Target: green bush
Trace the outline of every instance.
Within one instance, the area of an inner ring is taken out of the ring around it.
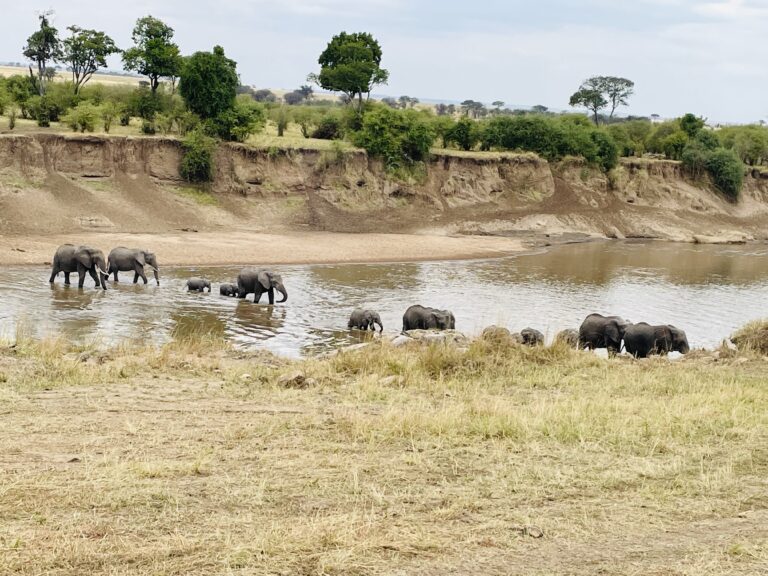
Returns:
[[[681,158],[683,166],[688,174],[694,178],[700,178],[707,171],[707,164],[711,151],[703,144],[697,139],[688,143],[683,152]]]
[[[410,166],[427,158],[434,139],[434,133],[425,115],[414,110],[401,111],[382,106],[376,106],[366,113],[362,121],[361,129],[353,133],[352,141],[356,145],[363,148],[372,156],[381,158],[390,170]]]
[[[47,96],[32,96],[26,103],[29,114],[37,123],[41,127],[49,127],[51,122],[56,122],[60,120],[60,115],[64,112],[56,101]]]
[[[100,107],[100,113],[103,127],[105,132],[109,133],[113,122],[115,118],[121,115],[123,111],[121,105],[114,101],[106,99]]]
[[[233,107],[222,112],[217,118],[206,120],[204,124],[206,133],[211,136],[219,137],[224,140],[242,142],[246,141],[249,136],[262,130],[265,124],[265,116],[263,108],[257,103],[253,102],[249,103],[240,101],[236,101]]]
[[[683,152],[689,140],[688,136],[683,130],[678,130],[663,139],[661,144],[661,148],[666,157],[673,160],[681,160]]]
[[[184,153],[182,159],[180,167],[180,174],[187,182],[208,182],[212,180],[213,176],[213,159],[216,143],[215,139],[205,134],[199,130],[194,130],[183,140],[182,145]]]
[[[70,110],[62,117],[62,121],[74,131],[83,133],[87,131],[93,132],[102,112],[90,102],[85,101],[80,103],[75,107]]]
[[[738,199],[739,194],[742,186],[744,174],[744,165],[735,152],[723,149],[719,149],[710,153],[706,163],[707,169],[716,187],[725,195],[734,200]]]
[[[316,139],[331,140],[341,139],[344,134],[341,118],[338,114],[329,114],[322,117],[319,121],[317,128],[311,133],[311,137]]]
[[[18,111],[15,104],[10,104],[7,110],[8,120],[8,127],[11,131],[15,129]]]
[[[443,141],[445,146],[449,146],[454,144],[460,149],[466,151],[472,150],[481,139],[481,130],[478,123],[464,116],[451,127],[447,130],[443,136]]]

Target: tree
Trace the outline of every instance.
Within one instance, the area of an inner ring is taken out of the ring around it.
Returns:
[[[485,105],[481,102],[469,99],[462,102],[461,104],[464,114],[470,117],[475,118],[485,115],[486,110]]]
[[[154,96],[161,78],[174,78],[179,76],[182,65],[182,59],[180,55],[178,46],[172,42],[174,30],[160,20],[151,16],[147,16],[138,20],[133,30],[132,37],[135,46],[123,52],[123,63],[126,70],[134,71],[149,78],[151,91]]]
[[[33,73],[31,64],[29,68],[30,76],[35,81],[37,90],[41,97],[45,94],[46,83],[50,81],[55,71],[47,66],[60,59],[62,52],[57,29],[50,25],[49,18],[53,12],[45,12],[39,15],[40,28],[29,37],[23,49],[23,55],[37,65],[37,76]]]
[[[236,63],[225,56],[222,46],[215,46],[212,52],[197,52],[187,59],[181,73],[179,91],[191,111],[197,114],[203,119],[215,118],[223,112],[233,107],[239,82],[236,70]]]
[[[532,107],[532,111],[539,114],[543,114],[547,112],[549,110],[547,106],[541,105],[536,105]]]
[[[600,91],[594,89],[582,88],[571,96],[570,101],[570,106],[582,106],[592,112],[595,124],[599,125],[599,114],[600,110],[606,107],[608,103]]]
[[[298,90],[296,90],[287,93],[282,97],[286,104],[291,105],[297,105],[304,101],[305,97],[303,93]]]
[[[321,69],[319,75],[311,74],[308,79],[316,83],[323,89],[342,93],[348,97],[351,102],[357,99],[359,114],[363,111],[364,102],[363,96],[367,101],[374,86],[386,84],[390,73],[381,67],[382,51],[378,42],[368,33],[341,33],[333,37],[318,59]]]
[[[312,85],[302,85],[295,91],[301,94],[305,100],[312,100],[314,93]]]
[[[79,93],[80,87],[87,83],[96,71],[107,66],[106,60],[110,55],[120,52],[112,38],[102,32],[94,30],[82,29],[77,26],[71,26],[67,28],[71,32],[71,36],[63,41],[63,47],[62,62],[67,62],[71,69],[75,94]]]
[[[696,117],[694,114],[688,113],[680,118],[680,127],[690,138],[694,138],[700,130],[704,128],[706,120],[700,117]]]
[[[399,102],[395,98],[389,97],[385,97],[381,99],[381,103],[384,104],[389,107],[395,109],[399,108]]]
[[[625,78],[609,76],[594,76],[583,82],[578,91],[571,96],[570,106],[582,106],[593,112],[596,125],[599,121],[599,110],[610,106],[609,119],[612,119],[617,108],[628,105],[628,99],[634,92],[634,82]]]
[[[503,107],[505,103],[503,101],[497,100],[496,102],[495,100],[492,104],[497,112]]]
[[[267,89],[256,90],[253,94],[253,99],[259,102],[276,102],[277,98],[275,94],[271,91]]]

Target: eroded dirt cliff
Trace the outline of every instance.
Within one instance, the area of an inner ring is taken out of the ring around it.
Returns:
[[[32,134],[0,136],[0,234],[58,233],[81,229],[121,232],[159,232],[188,229],[215,230],[226,228],[265,230],[307,229],[346,232],[403,232],[472,233],[513,235],[578,234],[615,237],[652,237],[701,241],[763,238],[768,220],[768,183],[758,173],[747,175],[741,201],[732,204],[718,195],[707,183],[687,180],[677,162],[628,159],[609,177],[574,160],[553,165],[531,154],[435,154],[424,171],[405,180],[394,178],[362,151],[258,150],[241,145],[223,144],[216,153],[214,183],[205,191],[188,186],[181,180],[178,169],[183,150],[175,139]]]

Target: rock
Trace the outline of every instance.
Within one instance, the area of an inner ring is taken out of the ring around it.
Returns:
[[[535,329],[529,327],[522,330],[520,334],[523,344],[529,346],[543,346],[545,343],[545,339],[543,333]]]
[[[405,333],[406,336],[415,341],[428,344],[439,343],[461,346],[469,346],[470,342],[469,338],[462,333],[454,330],[446,330],[442,331],[434,330],[412,330]]]
[[[553,343],[557,344],[560,343],[564,344],[568,346],[576,348],[578,346],[579,334],[578,330],[574,329],[564,329],[556,334]]]
[[[523,344],[523,338],[521,334],[522,333],[516,332],[511,334],[511,338],[514,343],[519,344]]]
[[[507,328],[494,325],[484,328],[481,337],[484,340],[495,342],[503,342],[511,339],[512,335],[510,331]]]
[[[250,380],[251,379],[251,375],[247,373],[240,375],[240,380],[244,382],[246,382]]]
[[[405,335],[399,335],[394,338],[391,341],[392,346],[397,347],[401,347],[415,341],[415,340]]]
[[[304,389],[316,384],[315,380],[311,378],[307,379],[303,372],[299,371],[294,371],[281,375],[278,379],[278,385],[279,385],[285,388],[291,388]]]
[[[613,239],[617,239],[622,240],[626,238],[624,234],[615,227],[610,227],[606,234],[607,237]]]
[[[745,244],[749,238],[746,235],[738,233],[725,233],[727,234],[713,235],[693,235],[693,242],[699,244]]]

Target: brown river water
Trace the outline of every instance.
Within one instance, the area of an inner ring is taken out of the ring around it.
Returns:
[[[6,268],[0,277],[0,337],[13,338],[18,325],[37,336],[61,335],[78,342],[95,342],[107,345],[127,340],[165,342],[175,333],[208,332],[226,337],[237,346],[250,349],[264,348],[285,356],[302,357],[358,342],[360,336],[345,329],[348,315],[358,305],[379,310],[387,333],[400,331],[404,309],[415,303],[453,310],[458,330],[474,335],[490,324],[504,325],[514,331],[530,326],[541,330],[550,340],[559,329],[577,326],[591,312],[621,315],[635,322],[672,323],[686,330],[692,347],[713,347],[747,321],[768,316],[768,245],[720,246],[631,241],[587,243],[555,247],[540,253],[490,260],[405,263],[274,266],[281,273],[289,294],[288,303],[269,306],[264,295],[261,304],[219,296],[217,284],[234,280],[240,268],[163,267],[160,253],[161,285],[132,285],[132,274],[122,273],[120,284],[110,283],[108,291],[96,290],[89,276],[83,290],[77,289],[77,274],[72,275],[73,287],[64,287],[62,274],[51,288],[46,267]],[[189,276],[205,276],[214,283],[212,294],[187,293],[183,286]]]

